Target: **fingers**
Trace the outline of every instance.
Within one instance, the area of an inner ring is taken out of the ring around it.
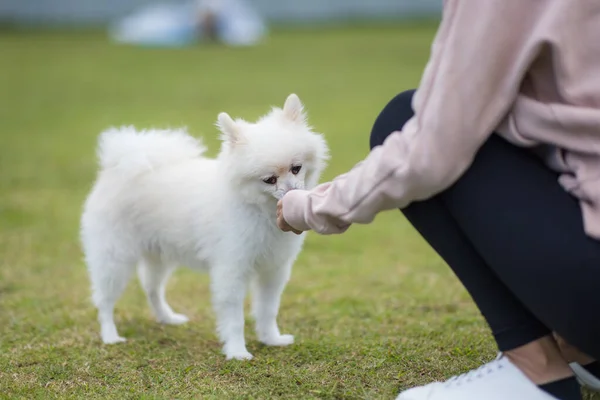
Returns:
[[[286,232],[290,232],[290,231],[297,235],[303,234],[302,233],[302,231],[296,229],[289,225],[283,216],[283,212],[282,208],[283,204],[281,200],[279,200],[277,204],[277,209],[276,213],[277,221],[277,225],[282,231]]]

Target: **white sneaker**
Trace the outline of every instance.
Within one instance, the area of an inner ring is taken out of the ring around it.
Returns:
[[[462,375],[454,377],[443,383],[438,382],[423,386],[410,389],[399,394],[396,400],[558,400],[539,388],[532,382],[515,366],[508,359],[500,354],[497,359],[477,369]]]
[[[570,366],[574,373],[577,379],[582,386],[588,389],[593,391],[600,392],[600,380],[594,375],[585,369],[584,367],[577,363],[571,363]]]

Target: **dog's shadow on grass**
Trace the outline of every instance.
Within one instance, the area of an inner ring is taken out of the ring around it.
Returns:
[[[157,322],[153,319],[141,316],[124,319],[118,323],[119,333],[127,339],[126,344],[135,345],[138,351],[152,353],[159,349],[166,351],[170,351],[186,353],[193,349],[202,349],[205,351],[219,353],[221,346],[214,332],[210,329],[203,326],[199,326],[192,321],[181,325],[166,325]]]
[[[132,317],[118,323],[120,334],[126,338],[127,342],[118,346],[123,349],[127,348],[142,357],[153,357],[158,353],[168,354],[190,360],[208,357],[219,363],[226,360],[221,351],[222,345],[215,334],[213,323],[197,323],[191,322],[181,325],[167,325],[161,324],[152,319],[141,317]],[[305,340],[296,336],[296,342],[289,346],[282,347],[265,345],[259,342],[253,333],[246,329],[247,348],[255,357],[252,363],[268,363],[276,359],[292,363],[299,366],[307,363],[311,364],[325,361],[330,362],[336,359],[343,359],[351,353],[351,349],[346,346],[335,343],[331,341],[316,340],[309,338]]]

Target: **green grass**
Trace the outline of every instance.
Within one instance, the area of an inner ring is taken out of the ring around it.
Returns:
[[[297,92],[307,106],[311,123],[327,137],[333,154],[325,180],[345,171],[366,155],[370,126],[381,107],[397,92],[416,86],[429,51],[435,25],[421,24],[401,27],[363,27],[276,32],[265,45],[250,49],[230,49],[211,46],[179,50],[115,47],[95,33],[1,33],[0,46],[0,398],[318,398],[323,399],[392,398],[400,389],[461,373],[494,357],[495,348],[485,323],[453,274],[396,211],[382,214],[370,226],[355,226],[344,236],[320,237],[311,233],[283,298],[280,321],[283,331],[295,334],[297,343],[285,349],[260,347],[248,323],[247,336],[253,362],[225,362],[215,335],[206,276],[180,269],[170,282],[168,296],[175,309],[192,317],[190,324],[178,327],[162,327],[153,321],[138,283],[132,284],[116,308],[117,324],[128,343],[109,347],[101,345],[78,239],[78,223],[82,202],[93,181],[96,168],[94,150],[97,133],[109,125],[168,126],[188,125],[192,134],[205,137],[213,155],[217,149],[217,135],[213,123],[219,110],[250,119],[263,114],[270,105],[281,105],[288,93]]]

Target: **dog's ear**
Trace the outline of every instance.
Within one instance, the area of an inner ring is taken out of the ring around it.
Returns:
[[[236,144],[240,142],[242,138],[240,128],[236,122],[235,122],[227,113],[223,112],[218,115],[217,126],[222,134],[221,136],[223,141],[226,141],[232,144]]]
[[[287,98],[284,104],[283,108],[283,112],[286,118],[294,122],[305,122],[304,106],[299,98],[296,94],[290,94]]]

